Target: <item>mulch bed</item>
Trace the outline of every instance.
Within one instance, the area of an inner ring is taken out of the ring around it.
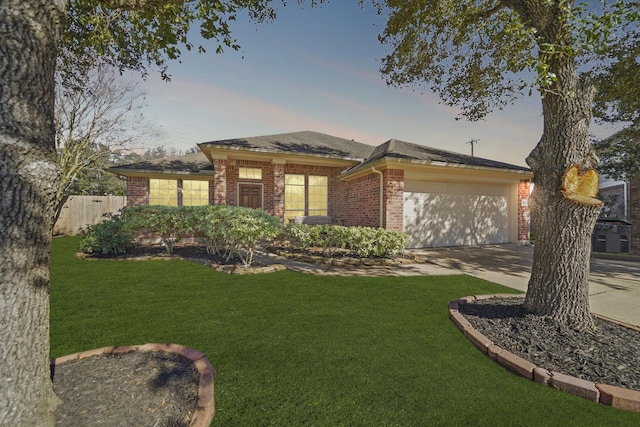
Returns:
[[[200,374],[190,361],[179,355],[155,351],[133,351],[127,353],[92,356],[78,361],[68,362],[55,367],[53,384],[55,392],[62,402],[55,411],[55,421],[58,426],[72,427],[101,426],[180,427],[190,425],[194,412],[197,407]]]
[[[544,369],[559,372],[592,382],[603,383],[630,389],[640,390],[640,331],[624,327],[611,322],[596,318],[596,332],[581,332],[558,324],[547,318],[527,314],[522,306],[523,298],[492,298],[459,305],[459,311],[471,324],[477,330],[500,347]]]

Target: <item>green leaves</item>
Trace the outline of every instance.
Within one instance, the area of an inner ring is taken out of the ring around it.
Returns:
[[[192,41],[197,27],[203,39],[214,41],[215,53],[222,53],[226,48],[239,49],[239,43],[232,37],[231,25],[242,13],[259,23],[275,19],[278,4],[286,5],[286,1],[262,0],[150,0],[145,1],[109,0],[70,0],[66,27],[61,36],[62,47],[80,58],[86,55],[94,55],[122,70],[134,70],[146,75],[149,67],[157,68],[165,79],[169,80],[167,59],[179,59],[185,48],[188,52],[196,47]],[[311,0],[310,4],[314,6],[323,2],[323,0]],[[201,53],[206,51],[205,46],[198,45],[197,50]],[[302,5],[306,0],[298,0]]]
[[[518,15],[507,9],[498,7],[491,0],[474,3],[459,0],[410,2],[410,4],[388,1],[390,13],[386,29],[380,37],[381,42],[390,45],[393,52],[383,59],[381,70],[390,85],[423,85],[439,94],[446,105],[461,107],[463,116],[471,120],[479,120],[495,108],[502,108],[520,95],[524,86],[524,78],[518,73],[533,69],[531,54],[534,44],[533,29],[524,25]]]
[[[288,224],[286,230],[285,239],[292,245],[305,249],[314,246],[322,248],[325,255],[330,256],[338,249],[346,249],[352,255],[365,258],[372,257],[393,257],[404,251],[406,236],[403,232],[370,227],[347,227],[335,225],[318,225],[314,226],[302,224]]]
[[[466,1],[462,0],[429,0],[406,2],[388,0],[384,2],[390,11],[387,25],[379,40],[391,48],[391,53],[383,59],[381,71],[391,86],[415,85],[438,93],[445,105],[462,107],[461,115],[471,120],[479,120],[494,109],[501,109],[531,88],[539,90],[542,94],[553,93],[563,96],[575,96],[571,89],[558,89],[559,64],[585,58],[581,65],[584,70],[591,68],[600,61],[609,59],[604,56],[625,37],[638,32],[640,8],[637,1],[619,0],[611,4],[604,2],[583,3],[572,9],[572,3],[564,0],[539,0],[531,2],[497,2],[493,0]],[[638,68],[637,54],[632,65]],[[626,90],[638,88],[629,86]]]
[[[282,232],[283,227],[278,218],[272,216],[261,210],[240,207],[222,206],[203,206],[194,208],[190,213],[187,220],[197,237],[204,242],[209,253],[216,254],[228,261],[237,255],[247,267],[252,264],[255,247],[262,241],[271,242]]]

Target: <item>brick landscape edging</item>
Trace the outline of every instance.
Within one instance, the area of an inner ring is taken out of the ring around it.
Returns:
[[[163,343],[148,343],[143,345],[123,346],[116,346],[100,348],[77,353],[53,359],[51,363],[55,366],[68,362],[77,362],[83,359],[94,356],[112,354],[120,354],[135,351],[160,351],[180,355],[189,360],[200,375],[199,383],[197,408],[195,410],[189,427],[208,427],[213,419],[215,411],[214,388],[214,379],[216,372],[204,353],[177,344]]]
[[[492,359],[507,369],[519,375],[537,382],[586,399],[608,405],[616,408],[640,413],[640,391],[600,383],[596,383],[581,379],[572,376],[538,367],[532,363],[496,345],[489,339],[474,328],[470,323],[459,311],[459,305],[465,304],[484,299],[511,297],[521,297],[521,295],[513,294],[493,294],[489,295],[470,296],[451,301],[449,305],[449,317],[461,331],[475,346]],[[599,315],[594,316],[640,332],[638,327]]]

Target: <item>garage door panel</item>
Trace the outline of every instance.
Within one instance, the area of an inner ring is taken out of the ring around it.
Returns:
[[[503,189],[492,194],[460,194],[459,190],[452,194],[413,192],[406,192],[404,198],[404,231],[407,235],[407,247],[429,247],[505,243],[509,241],[508,224],[508,203]]]

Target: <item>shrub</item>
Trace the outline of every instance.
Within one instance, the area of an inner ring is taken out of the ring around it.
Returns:
[[[199,206],[194,208],[186,218],[187,225],[194,233],[197,239],[205,245],[208,254],[215,254],[221,256],[225,253],[225,242],[223,234],[221,232],[221,223],[223,223],[226,206],[217,206]]]
[[[108,213],[104,215],[105,219],[103,222],[89,226],[83,232],[80,244],[80,250],[85,253],[90,254],[113,255],[118,255],[125,254],[127,250],[133,246],[134,234],[126,225],[122,212],[118,214]]]
[[[172,254],[174,245],[190,232],[187,219],[191,207],[182,207],[151,205],[149,206],[138,206],[125,208],[123,209],[126,219],[126,223],[128,228],[136,232],[148,232],[159,236],[168,254]]]
[[[271,242],[282,232],[283,228],[279,219],[266,213],[263,210],[240,207],[235,207],[232,211],[230,215],[225,215],[221,227],[225,242],[231,253],[238,255],[242,261],[244,265],[248,266],[252,264],[253,260],[254,250],[259,241],[265,241]]]
[[[254,251],[259,241],[271,241],[282,233],[283,227],[279,220],[261,210],[241,207],[221,206],[205,206],[193,209],[188,218],[187,222],[200,240],[204,242],[209,253],[215,253],[227,261],[237,255],[245,266],[250,266],[253,262]]]
[[[286,229],[288,243],[293,246],[297,246],[303,249],[313,246],[322,248],[324,254],[330,256],[338,249],[347,249],[351,255],[361,257],[395,257],[404,250],[406,235],[401,232],[369,227],[348,227],[333,225],[321,225],[315,226],[300,224],[289,224]]]

